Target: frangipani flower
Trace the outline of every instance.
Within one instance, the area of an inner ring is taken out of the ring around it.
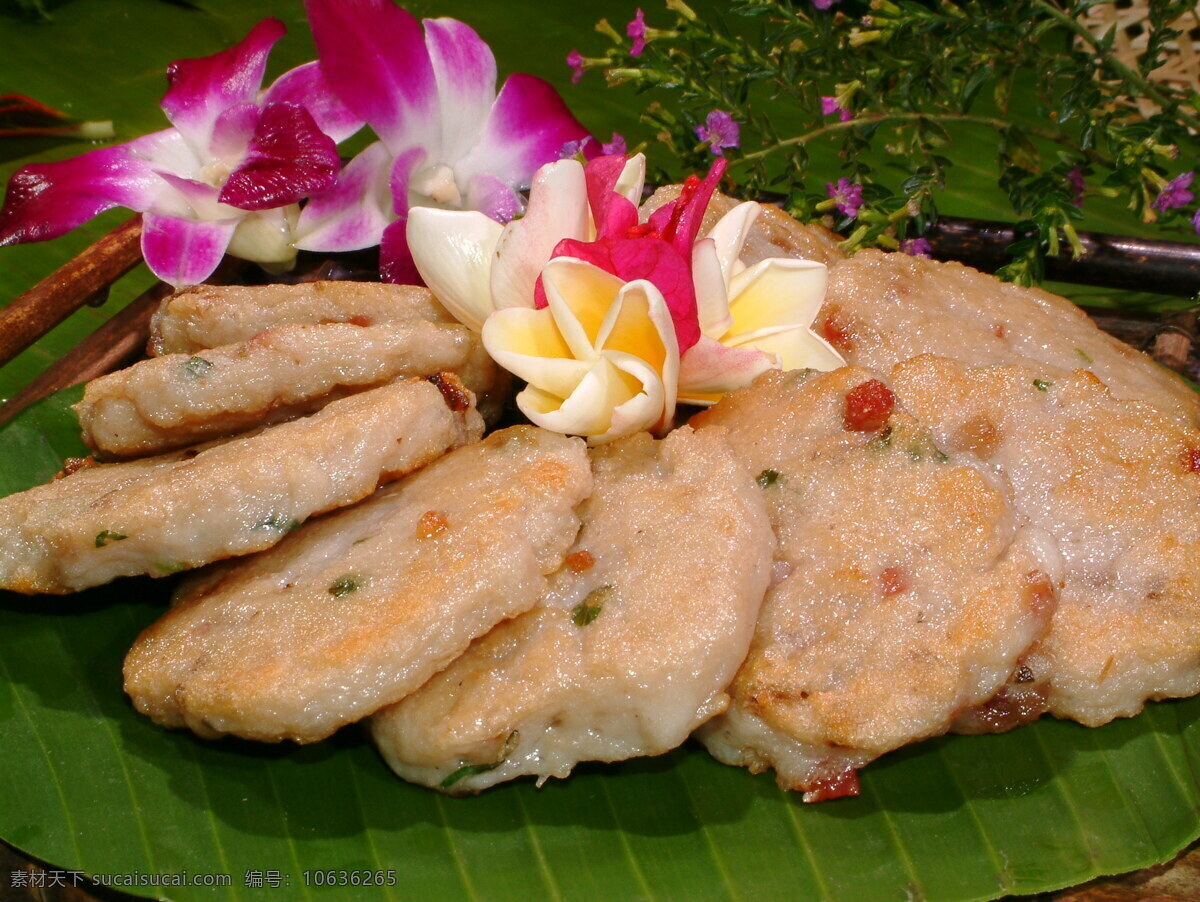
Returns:
[[[142,247],[147,264],[158,277],[176,286],[199,283],[212,273],[225,252],[266,264],[287,265],[294,257],[291,228],[300,212],[296,202],[335,183],[339,163],[335,142],[351,135],[362,123],[329,94],[316,64],[294,68],[259,97],[268,53],[286,29],[277,19],[260,22],[240,44],[210,57],[177,61],[168,70],[169,87],[161,104],[173,128],[60,162],[25,166],[13,175],[0,217],[0,245],[50,239],[62,235],[114,205],[144,212]]]
[[[542,169],[534,180],[527,216],[502,228],[478,214],[415,208],[408,234],[414,261],[429,287],[463,323],[482,331],[484,345],[497,361],[531,384],[518,398],[519,407],[538,425],[603,441],[641,429],[662,430],[672,422],[676,399],[705,405],[772,368],[834,368],[844,364],[836,352],[809,329],[823,298],[826,274],[822,264],[792,259],[770,259],[746,268],[739,256],[759,205],[747,202],[728,213],[705,239],[696,240],[703,214],[727,164],[719,160],[706,179],[689,178],[678,200],[659,208],[647,223],[639,223],[636,204],[644,177],[643,158],[601,157],[583,167],[574,160],[560,161]]]
[[[469,26],[449,18],[425,20],[424,27],[390,0],[307,0],[306,6],[324,74],[343,102],[371,125],[380,139],[350,162],[333,190],[306,205],[298,227],[300,248],[325,251],[353,250],[381,243],[381,269],[386,280],[399,282],[413,276],[405,234],[409,208],[421,206],[476,210],[504,223],[524,209],[520,194],[539,167],[560,157],[563,145],[589,136],[548,83],[528,75],[511,75],[496,94],[497,65],[489,48]]]
[[[598,443],[643,430],[665,431],[673,420],[679,352],[671,314],[660,290],[649,280],[625,281],[585,261],[565,256],[550,260],[541,273],[548,306],[542,308],[508,307],[489,316],[483,328],[483,342],[489,353],[502,366],[529,383],[517,397],[518,406],[535,423],[553,431],[584,436]]]

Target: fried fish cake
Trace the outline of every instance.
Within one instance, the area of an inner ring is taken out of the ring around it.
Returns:
[[[372,717],[372,733],[383,755],[399,776],[456,794],[473,792],[521,775],[566,778],[577,761],[611,761],[663,753],[681,744],[695,728],[728,705],[725,689],[745,656],[769,576],[773,539],[760,490],[715,429],[697,434],[685,426],[658,443],[644,433],[591,451],[595,490],[579,510],[584,524],[572,550],[536,609],[497,627],[414,694]]]
[[[426,380],[411,379],[337,401],[312,416],[223,443],[137,461],[89,466],[61,479],[0,500],[0,588],[27,593],[68,593],[133,574],[165,575],[225,558],[267,549],[307,517],[364,499],[380,484],[416,469],[449,449],[479,438],[483,424],[473,409],[456,402],[452,411],[442,391]]]
[[[331,400],[407,376],[424,376],[460,368],[470,354],[472,339],[466,327],[418,322],[361,327],[343,323],[308,326],[285,326],[265,331],[243,342],[216,348],[191,356],[176,354],[148,359],[88,383],[82,400],[72,407],[78,414],[85,443],[106,459],[147,455],[239,432],[320,409]]]
[[[829,265],[846,257],[839,245],[840,236],[821,225],[800,223],[772,204],[759,204],[759,213],[746,238],[741,260],[747,267],[768,258],[789,257],[811,260]],[[701,236],[707,235],[719,220],[741,202],[717,192],[709,202],[701,227]],[[680,196],[680,185],[671,185],[658,189],[644,204],[641,215],[644,221],[655,210]]]
[[[1028,662],[1030,681],[1048,681],[1050,712],[1093,726],[1141,711],[1144,701],[1200,693],[1200,431],[1181,425],[1146,404],[1117,399],[1091,372],[1019,367],[974,368],[935,357],[921,357],[899,364],[891,378],[904,405],[932,426],[943,447],[974,453],[1005,479],[1021,518],[1051,537],[1063,572],[1058,609],[1039,653]]]
[[[154,356],[180,354],[204,356],[209,349],[248,341],[266,330],[282,327],[343,323],[360,326],[427,322],[457,327],[458,322],[424,287],[342,281],[321,281],[294,285],[234,286],[199,285],[166,297],[153,317],[149,349]],[[476,397],[478,410],[490,424],[499,418],[507,395],[509,377],[484,350],[478,335],[468,332],[469,350],[463,362],[453,368]]]
[[[457,450],[354,507],[307,524],[269,551],[227,568],[215,580],[203,578],[137,640],[125,662],[125,688],[139,711],[170,727],[186,726],[204,736],[231,734],[264,741],[317,741],[414,691],[498,623],[530,610],[545,591],[548,575],[559,568],[579,529],[576,507],[592,489],[584,442],[530,427],[514,427]]]
[[[1050,579],[1041,570],[1001,490],[971,455],[943,453],[918,421],[895,406],[890,388],[866,370],[848,367],[818,376],[810,371],[770,372],[693,419],[698,429],[725,426],[731,446],[757,476],[779,544],[773,575],[747,660],[734,680],[730,710],[702,727],[697,734],[717,759],[759,771],[774,767],[781,786],[804,790],[809,801],[853,791],[855,768],[904,744],[946,732],[958,711],[991,698],[1012,674],[1021,656],[1047,629],[1054,602]]]
[[[1078,306],[1043,290],[1006,283],[958,263],[940,262],[904,254],[866,250],[831,266],[825,302],[813,326],[842,353],[849,363],[885,373],[899,362],[927,352],[976,366],[1023,365],[1036,369],[1049,365],[1063,370],[1090,369],[1119,399],[1147,402],[1178,421],[1194,427],[1200,419],[1200,397],[1182,379],[1143,354],[1101,331]]]

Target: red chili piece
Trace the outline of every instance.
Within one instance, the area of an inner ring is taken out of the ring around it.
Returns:
[[[847,394],[844,419],[844,427],[850,431],[871,432],[881,430],[887,423],[894,409],[895,397],[893,393],[885,384],[878,380],[869,380],[854,388]]]
[[[821,779],[812,784],[803,794],[802,798],[804,803],[815,803],[845,797],[859,796],[860,788],[856,770],[850,769],[835,776]]]
[[[1184,469],[1190,472],[1200,472],[1200,449],[1196,448],[1189,448],[1181,452],[1181,461]]]
[[[880,575],[880,580],[884,597],[889,597],[899,594],[910,588],[910,580],[907,572],[903,567],[893,566],[883,570]]]
[[[838,350],[846,352],[853,351],[854,347],[852,332],[849,326],[840,320],[835,313],[830,313],[826,318],[822,326],[822,334],[826,341]]]

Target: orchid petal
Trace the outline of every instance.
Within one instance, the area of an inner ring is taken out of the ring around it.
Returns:
[[[708,406],[717,401],[723,393],[748,385],[761,374],[776,367],[776,361],[764,352],[751,348],[734,348],[723,345],[711,338],[704,337],[681,358],[679,372],[679,402]]]
[[[846,361],[831,345],[803,325],[755,332],[729,341],[730,347],[742,349],[749,348],[761,351],[771,356],[781,370],[806,369],[827,371],[846,366]]]
[[[497,363],[541,391],[565,398],[573,392],[594,364],[594,360],[580,361],[573,357],[550,311],[525,308],[510,308],[493,313],[485,322],[482,333],[484,347]]]
[[[142,211],[151,205],[157,188],[161,183],[147,162],[129,154],[124,147],[110,147],[93,151],[60,162],[28,165],[19,169],[10,180],[4,206],[0,213],[0,246],[54,238],[64,234],[108,209],[119,205]]]
[[[466,197],[466,207],[481,212],[500,223],[507,223],[520,215],[524,206],[522,199],[513,189],[495,176],[484,173],[471,178]]]
[[[588,137],[588,132],[574,117],[553,87],[543,80],[525,74],[513,74],[503,85],[474,148],[455,165],[455,175],[461,183],[468,183],[471,176],[488,171],[515,188],[528,187],[533,175],[540,166],[558,159],[564,144]]]
[[[184,177],[195,175],[202,167],[201,158],[177,130],[172,128],[142,136],[124,145],[123,150],[134,159],[148,164],[151,169],[158,173],[168,172]]]
[[[497,67],[489,46],[466,24],[450,18],[424,20],[425,42],[436,80],[441,126],[441,159],[457,160],[465,156],[478,140],[496,96]]]
[[[207,57],[181,60],[172,63],[167,70],[169,87],[162,101],[162,107],[170,121],[197,150],[208,147],[215,121],[223,111],[237,104],[253,102],[262,83],[269,51],[287,30],[279,19],[269,18],[259,22],[241,42],[231,48]]]
[[[589,239],[590,221],[583,168],[576,160],[561,160],[542,167],[534,177],[527,210],[523,218],[509,223],[502,233],[491,269],[491,291],[495,307],[534,306],[534,291],[540,272],[550,259],[556,245],[564,237],[585,241]]]
[[[348,163],[331,189],[310,199],[302,211],[297,227],[296,248],[327,252],[351,251],[380,244],[385,227],[392,219],[393,201],[389,185],[392,159],[383,142],[376,142],[365,149]]]
[[[542,273],[548,305],[557,325],[573,356],[583,361],[595,358],[602,327],[623,287],[622,280],[598,267],[574,258],[560,257],[548,262]]]
[[[702,335],[718,339],[726,334],[733,322],[727,293],[728,287],[723,275],[717,243],[711,238],[706,238],[694,243],[692,251],[692,274],[697,306],[697,315]]]
[[[379,264],[381,281],[392,284],[413,285],[421,285],[422,281],[408,246],[407,231],[407,217],[400,217],[385,228],[380,244],[380,260]]]
[[[211,136],[204,155],[204,160],[225,162],[231,168],[240,162],[254,133],[261,115],[261,109],[257,103],[248,102],[234,105],[223,111],[217,116],[213,124]],[[197,171],[201,168],[200,157],[196,156],[192,167],[178,170],[177,175]]]
[[[296,103],[308,110],[320,129],[337,143],[342,142],[361,129],[365,121],[356,115],[337,98],[328,84],[318,62],[314,61],[294,68],[283,74],[267,89],[261,101],[264,106],[274,103]]]
[[[169,186],[175,199],[183,201],[185,205],[181,212],[176,213],[169,209],[161,209],[164,205],[156,202],[149,211],[160,215],[205,221],[213,221],[238,218],[243,212],[219,202],[220,190],[209,184],[164,172],[159,174],[159,178]]]
[[[299,215],[299,207],[295,204],[282,207],[250,213],[239,220],[227,250],[227,254],[246,260],[250,260],[271,268],[290,267],[296,256],[296,250],[293,244],[294,229]]]
[[[340,161],[334,140],[321,132],[311,114],[302,106],[290,103],[275,103],[263,107],[243,163],[230,174],[220,193],[221,202],[245,210],[261,210],[293,204],[309,195],[328,190],[336,182]]]
[[[767,328],[797,324],[807,327],[814,319],[822,304],[827,283],[827,269],[822,263],[788,258],[770,258],[754,265],[731,279],[730,309],[734,322],[728,333],[730,338]]]
[[[490,273],[503,227],[483,214],[475,211],[456,211],[416,206],[409,212],[408,245],[415,265],[425,283],[444,306],[461,322],[478,333],[493,309]]]
[[[142,247],[143,255],[150,270],[160,279],[177,288],[201,283],[210,276],[222,259],[238,223],[234,220],[203,222],[148,213],[143,217]]]
[[[732,277],[745,268],[739,260],[743,247],[751,228],[761,211],[759,204],[749,201],[737,205],[721,218],[708,233],[707,237],[714,241],[726,290],[728,292]]]
[[[394,215],[405,215],[411,205],[409,184],[416,169],[427,158],[427,151],[419,146],[400,152],[392,162],[389,175],[389,189],[393,200],[392,208]]]
[[[416,144],[428,150],[431,159],[440,159],[439,148],[437,90],[434,73],[420,25],[412,15],[389,0],[307,0],[305,4],[322,71],[337,97],[356,115],[369,123],[393,154]]]

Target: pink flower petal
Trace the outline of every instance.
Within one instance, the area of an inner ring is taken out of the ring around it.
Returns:
[[[158,278],[178,288],[201,283],[214,271],[224,255],[237,225],[237,219],[212,222],[201,222],[147,213],[143,220],[142,249],[147,265]]]
[[[438,157],[439,133],[436,79],[419,22],[390,0],[306,0],[307,15],[318,51],[322,73],[340,100],[359,117],[368,122],[393,153],[416,144],[429,149],[431,157]]]
[[[401,218],[390,224],[384,231],[380,246],[380,272],[382,281],[393,284],[405,284],[420,285],[424,284],[414,262],[407,240],[407,218]]]
[[[307,196],[327,190],[336,182],[340,161],[334,140],[320,130],[307,108],[294,103],[274,103],[263,107],[244,160],[229,176],[220,194],[221,202],[246,210],[262,210],[295,203]]]
[[[461,22],[448,18],[424,20],[425,41],[436,79],[441,125],[441,160],[454,161],[465,156],[477,141],[496,98],[496,63],[490,48],[473,29]]]
[[[616,191],[617,185],[627,162],[623,156],[604,155],[595,158],[586,163],[585,170],[589,203],[599,238],[624,238],[630,229],[638,225],[638,212],[636,206]]]
[[[334,186],[328,191],[310,199],[303,209],[296,228],[297,238],[294,244],[300,249],[327,252],[337,252],[361,249],[379,244],[385,228],[394,217],[390,184],[392,157],[382,142],[376,142],[362,151],[346,165]]]
[[[99,149],[61,162],[28,165],[18,170],[10,180],[4,205],[0,212],[0,246],[51,239],[62,235],[108,209],[118,205],[141,211],[150,206],[156,189],[165,189],[150,163],[130,154],[124,145]]]
[[[279,19],[270,18],[260,21],[238,45],[207,57],[180,60],[171,64],[167,72],[169,86],[161,105],[172,123],[197,148],[207,148],[215,121],[223,111],[237,104],[255,101],[264,76],[268,55],[272,47],[287,31]]]
[[[524,205],[520,196],[501,180],[490,174],[483,174],[472,177],[465,200],[467,209],[479,211],[500,223],[507,223],[522,213]]]
[[[708,337],[703,337],[681,357],[679,375],[679,389],[680,399],[689,403],[713,404],[721,394],[748,385],[758,376],[774,367],[774,362],[767,354],[752,348],[729,348]]]
[[[275,103],[296,103],[306,108],[313,117],[319,128],[333,139],[336,143],[340,143],[358,131],[364,124],[363,119],[357,116],[336,97],[325,78],[318,61],[314,61],[294,68],[280,76],[268,89],[262,99],[264,105]]]
[[[246,102],[237,104],[221,112],[214,121],[207,149],[211,156],[233,165],[240,162],[254,133],[261,115],[261,107],[255,102]]]
[[[427,154],[423,148],[418,147],[408,149],[397,156],[392,163],[389,179],[389,185],[393,200],[393,211],[395,215],[404,216],[409,208],[408,191],[408,185],[413,173],[422,162],[426,161]]]
[[[558,159],[564,144],[588,137],[588,132],[574,117],[553,87],[543,80],[525,74],[514,74],[506,80],[492,108],[479,140],[471,153],[456,165],[456,174],[467,181],[476,174],[488,171],[515,188],[528,188],[533,175],[540,166]]]

